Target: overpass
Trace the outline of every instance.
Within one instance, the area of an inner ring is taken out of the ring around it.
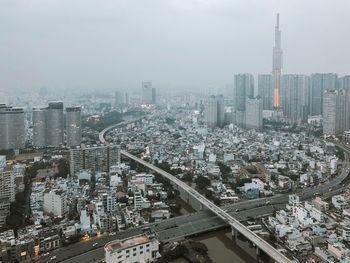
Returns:
[[[198,201],[205,207],[214,213],[232,227],[233,230],[239,233],[244,236],[253,243],[260,249],[277,262],[284,263],[293,262],[263,239],[256,234],[252,231],[246,228],[245,226],[232,216],[221,208],[217,206],[210,201],[195,190],[191,187],[174,176],[157,167],[152,164],[145,161],[125,151],[121,150],[120,154],[126,157],[141,164],[151,170],[161,175],[187,192],[190,196]]]
[[[121,155],[122,155],[143,165],[149,169],[161,175],[188,193],[193,198],[199,202],[203,206],[210,210],[225,222],[230,225],[236,234],[238,232],[247,238],[268,255],[277,262],[293,262],[273,247],[268,243],[253,232],[248,229],[236,219],[227,213],[227,209],[223,209],[217,206],[186,184],[172,175],[145,161],[125,151],[121,151]],[[309,189],[296,192],[296,194],[299,194],[302,200],[309,198],[317,194],[325,193],[329,194],[334,193],[339,193],[342,189],[333,190],[332,187],[336,186],[343,182],[348,176],[350,171],[350,167],[348,162],[348,155],[350,152],[349,148],[342,145],[337,144],[337,146],[343,149],[347,153],[345,165],[340,176],[331,181],[313,189]],[[102,143],[107,143],[105,139],[105,134],[113,128],[127,124],[127,122],[108,127],[99,134],[99,138]],[[280,196],[276,196],[270,199],[276,201],[271,203],[279,203],[282,201],[287,202],[287,195],[282,195]],[[258,204],[267,200],[252,200],[254,204]]]

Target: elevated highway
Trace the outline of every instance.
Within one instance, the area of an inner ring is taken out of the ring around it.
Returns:
[[[161,175],[166,178],[171,182],[187,192],[190,196],[200,202],[203,206],[211,211],[224,221],[231,226],[233,230],[238,232],[245,237],[272,258],[275,262],[286,263],[293,262],[267,242],[252,231],[247,228],[241,223],[227,212],[214,204],[191,187],[174,176],[155,166],[127,152],[122,150],[121,155],[141,164],[151,170]]]

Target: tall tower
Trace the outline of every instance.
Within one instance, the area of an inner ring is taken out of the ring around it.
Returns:
[[[275,27],[275,44],[273,48],[273,70],[272,75],[273,73],[274,89],[274,101],[273,105],[276,110],[280,107],[280,80],[283,61],[283,53],[281,49],[281,32],[279,28],[279,14],[277,14],[277,23]]]

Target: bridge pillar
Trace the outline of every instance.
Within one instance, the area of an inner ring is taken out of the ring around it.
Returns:
[[[231,227],[232,234],[232,238],[234,242],[237,242],[237,238],[239,233],[238,232],[236,229],[232,228]]]

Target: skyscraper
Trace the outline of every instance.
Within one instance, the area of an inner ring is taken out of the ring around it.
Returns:
[[[252,74],[244,73],[246,74],[238,74],[234,76],[234,99],[235,109],[239,111],[245,111],[246,107],[246,101],[247,97],[254,97],[254,78]]]
[[[215,127],[217,124],[217,104],[216,97],[213,95],[212,95],[204,101],[204,120],[207,125],[211,127]]]
[[[348,92],[344,90],[326,90],[323,95],[323,133],[329,135],[338,135],[350,127],[346,127],[349,125],[349,119],[350,115],[348,111],[349,109],[349,99],[350,97]]]
[[[152,104],[153,102],[153,93],[152,82],[150,81],[146,81],[148,82],[142,82],[142,103],[145,104]],[[154,91],[154,96],[155,94],[155,89]]]
[[[8,107],[4,104],[0,104],[0,149],[21,149],[25,147],[25,127],[24,112],[23,108],[16,108]]]
[[[262,75],[258,75],[258,94],[261,98],[262,100],[263,110],[273,110],[274,106],[273,104],[274,100],[274,85],[273,78],[271,74],[260,74]]]
[[[79,146],[81,143],[81,108],[79,107],[67,107],[66,110],[66,126],[67,142],[67,146],[70,147],[75,146]]]
[[[204,101],[204,121],[208,126],[213,127],[217,126],[222,127],[224,124],[224,99],[222,95],[217,96],[212,95]]]
[[[277,22],[275,28],[275,44],[273,48],[273,72],[272,72],[274,84],[274,100],[273,105],[276,110],[280,107],[280,80],[283,63],[283,53],[281,47],[281,32],[279,28],[279,14],[277,14]]]
[[[56,147],[63,143],[64,131],[63,106],[63,102],[50,102],[47,108],[47,119],[46,117],[47,122],[46,139],[47,146]]]
[[[338,89],[342,89],[345,90],[350,91],[350,75],[345,75],[347,76],[344,76],[340,78],[339,77],[338,84]]]
[[[294,124],[299,124],[304,121],[306,121],[309,113],[309,77],[304,75],[291,74],[281,75],[280,90],[280,107],[283,111],[284,117],[285,115],[289,123]]]
[[[223,127],[224,126],[225,118],[225,113],[224,96],[222,95],[218,95],[217,97],[216,95],[217,105],[217,124],[219,127]]]
[[[33,147],[38,148],[42,148],[46,146],[46,108],[33,108],[32,111],[33,134]]]
[[[156,89],[154,88],[152,88],[152,104],[156,104],[157,100],[156,102],[157,98]]]
[[[316,73],[311,75],[310,98],[310,115],[314,116],[317,115],[322,115],[323,111],[323,99],[324,91],[327,90],[336,90],[337,88],[337,74],[333,73]]]

